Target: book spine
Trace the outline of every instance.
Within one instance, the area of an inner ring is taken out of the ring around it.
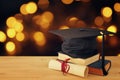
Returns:
[[[78,65],[70,63],[68,63],[66,64],[70,66],[70,67],[68,71],[68,73],[72,74],[83,77],[87,77],[88,73],[88,67],[83,65]],[[62,65],[59,61],[55,60],[50,60],[48,66],[48,68],[61,71],[61,65]]]

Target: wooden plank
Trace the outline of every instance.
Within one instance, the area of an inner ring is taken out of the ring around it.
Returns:
[[[58,57],[50,56],[9,56],[11,57],[7,56],[1,56],[0,59],[0,80],[119,80],[120,78],[120,65],[119,60],[120,62],[120,57],[114,56],[107,56],[106,59],[108,59],[112,61],[112,68],[110,70],[108,75],[106,76],[101,76],[89,74],[87,78],[83,78],[78,76],[76,76],[69,74],[63,75],[62,72],[49,69],[48,67],[48,63],[50,59],[55,59]]]

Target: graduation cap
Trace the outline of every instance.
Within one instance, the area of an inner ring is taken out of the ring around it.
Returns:
[[[72,28],[68,29],[60,30],[56,30],[50,31],[50,32],[61,37],[63,41],[61,48],[62,46],[62,51],[63,53],[75,58],[87,58],[92,56],[98,54],[97,45],[96,37],[98,36],[102,36],[103,37],[102,40],[102,53],[101,51],[102,55],[101,53],[102,57],[102,64],[103,74],[106,75],[107,75],[107,73],[104,68],[104,35],[115,34],[113,33],[108,31],[102,30],[95,28]]]

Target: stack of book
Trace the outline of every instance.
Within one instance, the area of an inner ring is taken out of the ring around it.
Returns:
[[[74,58],[68,55],[61,52],[58,52],[58,55],[57,60],[50,60],[49,63],[48,68],[61,71],[64,73],[68,73],[83,77],[87,77],[89,73],[90,74],[103,75],[102,67],[102,63],[100,58],[99,60],[99,53],[92,56],[84,59],[82,58]],[[108,68],[109,70],[110,62],[109,60],[105,60],[105,67],[106,71]]]

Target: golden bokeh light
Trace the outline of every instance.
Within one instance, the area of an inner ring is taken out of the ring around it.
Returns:
[[[20,8],[20,10],[21,14],[26,15],[29,13],[26,11],[26,5],[28,4],[23,4]]]
[[[113,13],[111,8],[109,7],[104,7],[101,11],[101,12],[103,16],[108,18],[112,16],[112,12]]]
[[[114,47],[117,46],[118,42],[118,41],[117,37],[110,37],[109,42],[110,45]]]
[[[54,16],[52,12],[48,11],[47,11],[43,13],[42,18],[48,20],[46,21],[51,22],[53,20]]]
[[[26,38],[25,37],[24,33],[20,32],[21,33],[17,33],[16,36],[16,40],[21,42],[22,41]]]
[[[50,25],[50,24],[46,19],[42,19],[42,21],[40,23],[41,28],[44,29],[48,29]]]
[[[37,45],[42,46],[44,46],[46,43],[46,39],[43,33],[41,32],[35,32],[33,35],[33,37]]]
[[[15,29],[11,28],[8,28],[7,31],[7,36],[10,38],[14,38],[16,34],[16,33]]]
[[[95,21],[94,21],[97,26],[102,26],[104,22],[103,18],[101,16],[97,16],[95,19]]]
[[[14,26],[15,31],[18,32],[22,32],[24,28],[22,23],[18,22],[16,22]]]
[[[77,22],[73,25],[76,27],[85,27],[86,25],[86,23],[82,20],[78,20],[80,21],[75,21]]]
[[[7,52],[11,52],[15,51],[16,48],[15,43],[14,43],[10,41],[6,43],[6,50]]]
[[[39,19],[39,25],[40,25],[42,29],[48,29],[50,25],[50,24],[53,20],[54,17],[52,13],[48,11],[47,11],[43,13]]]
[[[112,19],[112,17],[108,17],[107,19],[107,17],[103,17],[104,21],[106,22],[110,22]]]
[[[107,30],[108,31],[116,33],[117,31],[117,27],[114,25],[112,25],[108,27]]]
[[[65,4],[70,4],[75,0],[60,0]]]
[[[36,15],[34,16],[33,16],[32,20],[34,20],[32,21],[36,23],[34,24],[40,25],[41,19],[41,15]]]
[[[14,16],[18,22],[22,23],[23,21],[23,15],[19,13],[18,14],[14,14],[16,15]]]
[[[102,42],[102,36],[97,36],[97,40],[98,42]]]
[[[15,25],[16,21],[16,18],[14,17],[9,17],[6,21],[7,26],[10,28],[11,28]]]
[[[5,42],[6,40],[6,36],[4,32],[2,31],[0,31],[0,42]]]
[[[76,21],[79,19],[76,17],[71,17],[70,19],[69,17],[69,22]]]
[[[119,58],[120,57],[120,53],[118,53]]]
[[[26,9],[27,13],[32,14],[36,12],[37,10],[37,4],[34,2],[30,2],[26,5]]]
[[[102,36],[97,36],[97,38],[96,38],[98,42],[100,42],[101,44],[102,40]],[[104,36],[105,38],[106,41],[106,36]]]
[[[120,2],[119,4],[118,2],[114,4],[114,9],[116,12],[120,12]]]
[[[48,8],[49,4],[49,0],[39,0],[38,3],[38,7],[44,10],[44,9]]]
[[[69,27],[67,26],[62,26],[58,29],[69,29]]]
[[[72,26],[74,26],[79,19],[76,17],[69,17],[67,20],[69,25]]]

